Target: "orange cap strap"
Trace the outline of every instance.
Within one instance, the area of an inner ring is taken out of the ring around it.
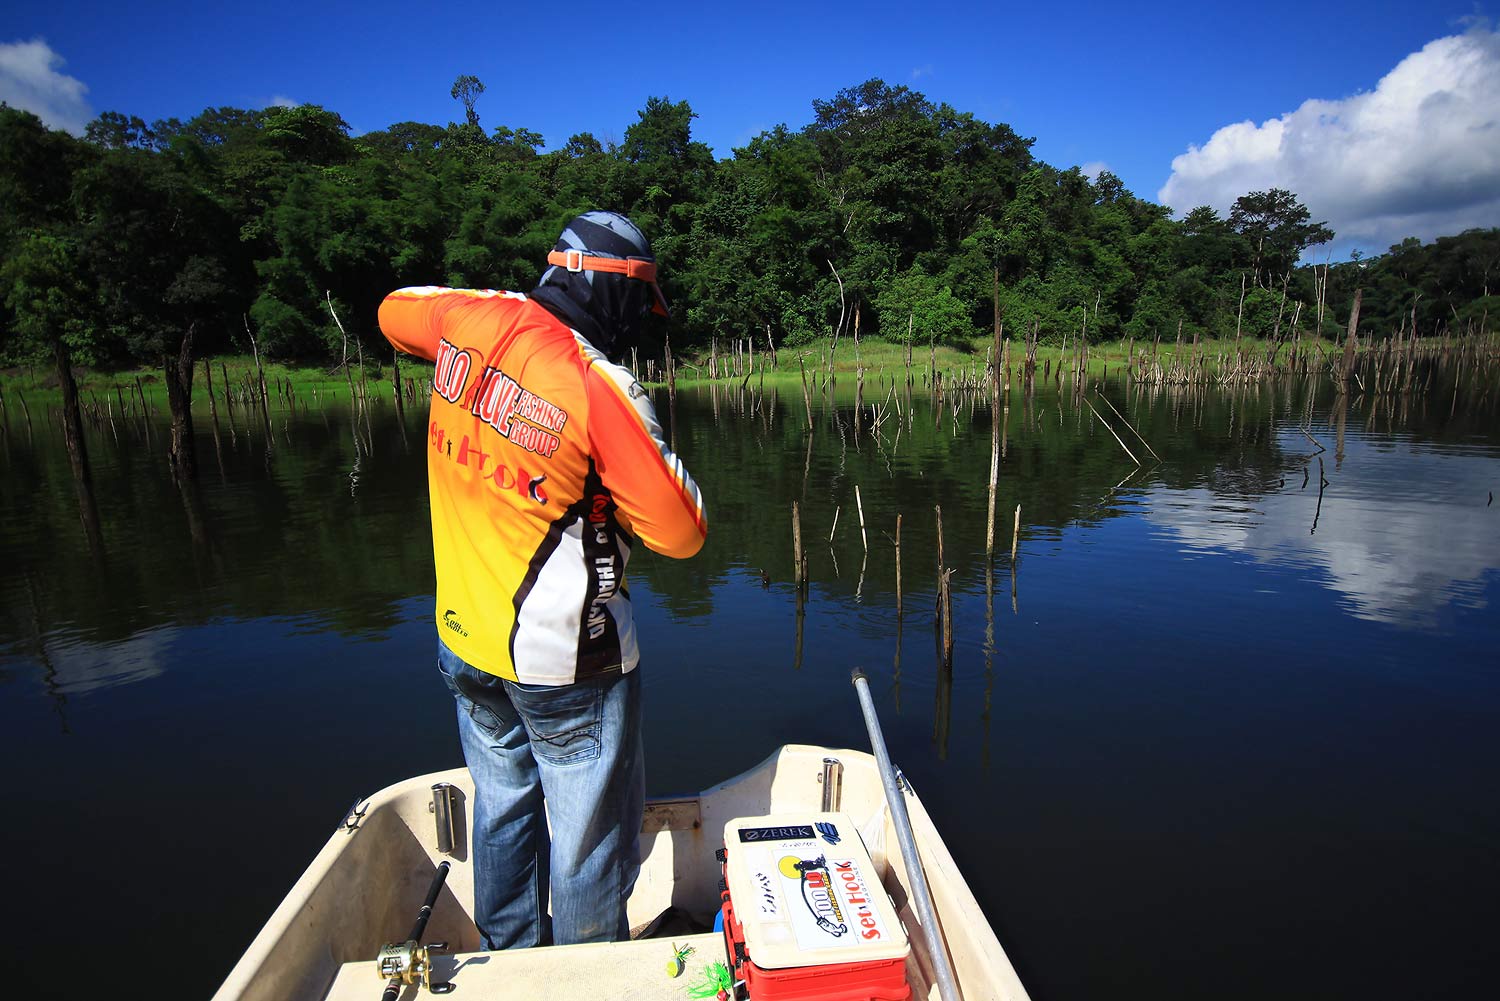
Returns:
[[[551,265],[564,267],[572,273],[587,270],[624,274],[629,278],[654,283],[656,279],[656,265],[654,261],[637,258],[612,258],[592,256],[578,250],[554,251],[548,253],[547,261]]]

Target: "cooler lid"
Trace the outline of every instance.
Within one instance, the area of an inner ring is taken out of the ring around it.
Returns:
[[[905,958],[909,950],[906,935],[854,823],[846,814],[809,812],[733,819],[725,825],[726,879],[736,916],[745,929],[746,948],[757,967],[778,969]]]

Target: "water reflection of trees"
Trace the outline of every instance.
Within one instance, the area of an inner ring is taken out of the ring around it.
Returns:
[[[376,417],[355,492],[347,475],[354,456],[347,411],[304,403],[303,412],[276,414],[270,455],[262,424],[226,416],[217,448],[224,472],[187,492],[174,486],[161,454],[164,436],[139,422],[89,429],[106,561],[90,559],[60,436],[42,420],[31,435],[7,427],[0,497],[10,515],[0,529],[0,556],[10,569],[0,605],[0,644],[19,649],[33,628],[16,581],[33,576],[43,630],[67,627],[89,642],[114,642],[165,624],[312,613],[320,628],[372,636],[401,621],[403,601],[434,589],[422,450],[414,449],[387,404]],[[812,429],[800,387],[761,390],[736,384],[680,389],[673,407],[657,402],[704,493],[711,525],[708,545],[693,561],[666,560],[638,549],[631,571],[676,617],[707,618],[730,576],[765,574],[771,587],[790,591],[793,574],[790,505],[799,502],[812,586],[829,599],[862,603],[894,603],[894,519],[902,514],[904,585],[909,594],[931,594],[936,577],[934,505],[943,505],[949,562],[961,587],[983,578],[991,416],[985,394],[952,393],[938,407],[926,391],[872,376],[860,392],[847,376],[830,396],[813,392]],[[997,502],[997,563],[1006,563],[1012,510],[1021,505],[1023,540],[1036,547],[1056,546],[1070,527],[1096,525],[1128,513],[1143,493],[1165,489],[1206,503],[1241,502],[1318,489],[1317,448],[1297,429],[1310,426],[1328,452],[1328,476],[1336,478],[1344,435],[1390,433],[1435,447],[1488,434],[1486,421],[1462,408],[1431,408],[1336,397],[1319,380],[1290,378],[1234,387],[1108,385],[1101,419],[1125,420],[1164,457],[1139,469],[1073,390],[1045,384],[1032,396],[1011,392]],[[855,487],[860,487],[869,553],[860,542]]]
[[[649,560],[651,586],[678,615],[706,614],[704,596],[720,573],[765,571],[775,583],[789,587],[793,574],[790,504],[799,501],[814,586],[851,599],[878,600],[894,591],[893,531],[896,514],[904,515],[902,543],[908,589],[930,589],[936,574],[934,504],[942,504],[949,538],[947,560],[962,580],[982,575],[991,425],[989,405],[980,397],[950,399],[940,420],[926,394],[914,393],[901,418],[856,436],[852,387],[815,414],[809,454],[805,405],[800,399],[729,391],[713,401],[708,390],[678,393],[679,449],[703,488],[712,526],[706,551],[695,561]],[[1013,393],[997,501],[1002,516],[1021,504],[1024,537],[1056,536],[1068,526],[1095,524],[1123,513],[1118,496],[1157,483],[1250,495],[1276,486],[1296,464],[1274,432],[1274,401],[1266,394],[1157,394],[1150,400],[1115,387],[1109,390],[1115,404],[1169,461],[1153,464],[1116,491],[1136,467],[1088,409],[1065,392],[1043,393],[1029,399]],[[859,485],[871,552],[864,561],[853,494]],[[887,394],[866,386],[866,407]],[[1010,518],[997,517],[1002,538],[1009,535]],[[1237,430],[1227,434],[1232,411]]]
[[[88,643],[120,642],[159,625],[200,623],[219,617],[303,616],[310,613],[326,628],[354,634],[378,634],[402,619],[401,600],[434,588],[422,456],[401,447],[399,430],[391,420],[382,428],[381,463],[368,463],[363,492],[351,498],[348,483],[350,437],[339,430],[347,414],[278,417],[275,459],[267,466],[264,433],[257,427],[222,432],[223,479],[175,485],[159,453],[163,436],[136,426],[94,429],[90,445],[106,558],[102,565],[89,559],[60,437],[39,423],[31,445],[10,436],[0,498],[10,515],[0,529],[0,557],[9,568],[0,605],[0,645],[24,651],[31,626],[19,580],[34,578],[43,632],[64,629]]]

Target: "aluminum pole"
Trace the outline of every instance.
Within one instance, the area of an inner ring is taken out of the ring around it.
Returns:
[[[921,927],[933,965],[941,1001],[960,1001],[961,997],[956,984],[916,845],[906,804],[887,750],[866,677],[861,669],[855,668],[851,680],[858,695],[874,754],[877,762],[908,877],[910,896],[916,907]]]

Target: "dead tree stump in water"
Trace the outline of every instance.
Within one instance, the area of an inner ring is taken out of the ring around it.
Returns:
[[[953,645],[950,582],[952,571],[946,568],[944,564],[942,522],[940,505],[935,505],[938,551],[938,580],[936,610],[937,624],[941,632],[942,656],[944,670],[951,670]]]
[[[404,424],[404,407],[402,399],[402,380],[399,369],[399,352],[393,352],[393,359],[392,378],[394,398],[398,420]]]
[[[1341,396],[1348,393],[1348,382],[1353,372],[1357,340],[1357,329],[1362,299],[1362,288],[1356,288],[1349,320],[1343,356],[1340,366],[1336,389]]]
[[[1020,524],[1021,510],[1021,505],[1018,503],[1015,509],[1013,531],[1013,537],[1011,551],[1011,560],[1013,567],[1015,562],[1017,553]]]
[[[794,586],[799,594],[805,585],[805,559],[802,544],[799,507],[797,501],[792,501],[792,520],[794,555]]]
[[[1003,325],[997,316],[995,332],[997,353],[991,386],[992,424],[992,443],[988,487],[986,546],[986,558],[991,558],[993,554],[996,496],[998,483],[1001,432],[1000,419],[1000,396],[1001,362],[998,352],[1001,342]]]
[[[901,544],[900,540],[902,515],[897,514],[894,544],[895,554],[895,572],[896,606],[898,629],[902,616],[901,560]]]
[[[164,357],[163,372],[167,385],[168,401],[171,414],[171,429],[169,451],[174,478],[193,480],[197,474],[191,408],[191,397],[193,366],[191,353],[196,324],[190,324],[184,334],[175,360],[170,356]]]
[[[98,512],[92,489],[91,471],[89,466],[76,384],[72,372],[70,353],[60,336],[54,340],[54,353],[63,401],[62,416],[65,446],[74,480],[81,520],[91,547],[96,552],[102,552],[102,537]]]

